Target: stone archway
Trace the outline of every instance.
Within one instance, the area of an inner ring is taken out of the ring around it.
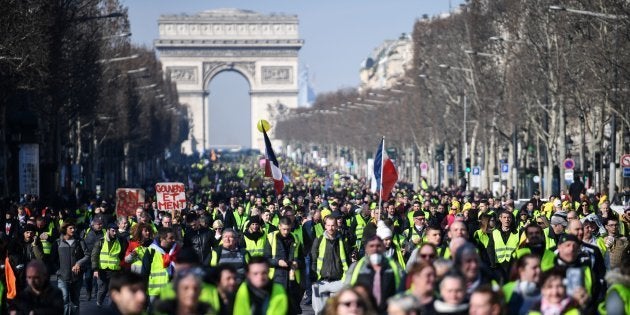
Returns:
[[[251,11],[232,9],[219,9],[202,12],[195,15],[171,15],[161,16],[158,22],[160,38],[154,41],[164,70],[177,85],[180,103],[187,104],[192,124],[189,139],[183,145],[184,153],[205,152],[208,148],[209,133],[207,123],[209,115],[208,111],[208,94],[207,89],[212,78],[224,71],[237,71],[249,82],[251,103],[251,148],[264,149],[263,136],[254,128],[256,120],[267,119],[274,123],[274,112],[288,108],[297,108],[298,98],[298,53],[303,44],[303,40],[299,39],[297,15],[264,15]]]

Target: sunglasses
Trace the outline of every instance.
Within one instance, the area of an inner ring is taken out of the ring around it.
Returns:
[[[436,257],[436,255],[434,254],[419,254],[420,258],[425,259],[435,259]]]
[[[358,308],[363,308],[364,306],[362,302],[358,300],[355,300],[351,301],[339,301],[339,304],[345,306],[345,307],[349,307],[354,306]]]

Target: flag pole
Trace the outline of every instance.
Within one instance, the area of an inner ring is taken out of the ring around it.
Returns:
[[[383,183],[383,179],[384,159],[385,150],[384,141],[385,137],[383,135],[381,143],[381,168],[380,172],[379,195],[379,201],[378,210],[379,210],[376,224],[380,219],[381,214],[382,210],[382,201]]]

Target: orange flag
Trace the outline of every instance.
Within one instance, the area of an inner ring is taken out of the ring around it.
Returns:
[[[13,299],[16,297],[17,293],[16,282],[16,278],[8,258],[7,256],[5,259],[5,271],[7,295],[7,299]]]

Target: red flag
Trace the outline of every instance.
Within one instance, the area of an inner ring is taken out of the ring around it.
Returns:
[[[388,158],[384,161],[382,179],[381,200],[385,200],[389,199],[390,194],[398,179],[398,175],[395,167],[391,159]]]

